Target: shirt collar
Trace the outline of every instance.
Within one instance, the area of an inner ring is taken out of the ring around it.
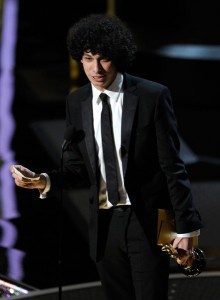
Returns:
[[[118,99],[118,97],[122,89],[123,79],[123,74],[119,73],[118,73],[115,79],[112,83],[108,88],[108,89],[103,91],[103,93],[107,94],[113,101],[117,101]],[[96,102],[98,105],[101,101],[99,97],[101,93],[100,92],[93,84],[92,86],[93,98]]]

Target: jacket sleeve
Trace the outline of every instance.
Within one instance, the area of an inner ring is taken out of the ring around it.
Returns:
[[[203,227],[200,216],[194,204],[188,174],[183,161],[180,156],[180,142],[177,127],[176,117],[174,113],[170,91],[165,87],[161,92],[157,100],[155,112],[155,121],[157,141],[157,147],[160,166],[165,175],[167,183],[169,195],[170,197],[175,217],[177,233],[185,233],[193,231]]]

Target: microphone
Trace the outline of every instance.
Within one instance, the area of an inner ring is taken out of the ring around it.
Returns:
[[[64,140],[62,146],[62,150],[65,151],[67,147],[71,142],[73,137],[74,137],[75,130],[74,126],[71,125],[67,127],[64,134]]]
[[[85,134],[83,130],[76,130],[74,126],[72,125],[71,125],[67,127],[64,134],[64,140],[62,146],[62,152],[66,151],[68,147],[71,143],[79,143],[85,136]]]

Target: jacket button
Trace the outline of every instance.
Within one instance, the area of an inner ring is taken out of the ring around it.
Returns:
[[[125,147],[125,146],[122,145],[120,150],[121,152],[121,157],[124,157],[126,155],[127,151]]]

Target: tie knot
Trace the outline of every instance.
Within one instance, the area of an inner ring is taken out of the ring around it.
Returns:
[[[102,93],[100,94],[100,98],[103,102],[107,102],[107,100],[108,96],[104,93]]]

